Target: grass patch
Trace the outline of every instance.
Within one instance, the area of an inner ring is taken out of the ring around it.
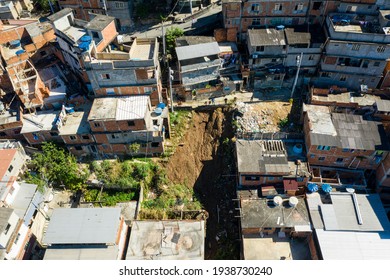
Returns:
[[[84,198],[86,202],[90,202],[101,201],[103,206],[114,206],[118,203],[120,202],[124,202],[134,200],[138,200],[139,191],[133,191],[129,190],[125,191],[107,190],[105,190],[104,189],[99,199],[99,197],[100,189],[87,189],[83,191]]]

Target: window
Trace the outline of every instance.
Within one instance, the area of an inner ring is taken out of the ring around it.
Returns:
[[[343,162],[343,158],[337,158],[336,161],[336,163],[342,163]]]
[[[153,142],[150,144],[152,145],[150,146],[155,148],[160,146],[160,143],[158,142]]]
[[[296,11],[302,11],[303,9],[303,3],[300,3],[296,5],[295,8]]]
[[[314,60],[314,55],[309,55],[308,61],[309,59],[309,61]]]
[[[328,151],[332,148],[330,146],[326,146],[321,145],[317,146],[317,150],[324,150]]]
[[[8,172],[12,172],[13,168],[13,166],[11,164],[8,169]]]
[[[259,181],[260,179],[260,177],[258,176],[245,176],[245,180],[248,181]]]
[[[383,53],[385,51],[386,47],[387,46],[378,46],[377,51],[379,53]]]
[[[116,8],[124,8],[124,3],[120,2],[116,2],[115,5]]]
[[[47,55],[46,51],[40,51],[40,55],[42,56],[46,56]]]
[[[100,127],[102,125],[100,123],[96,122],[94,122],[94,126],[96,127]]]
[[[95,31],[91,31],[92,37],[98,39],[100,38],[98,32]]]
[[[90,146],[91,151],[94,153],[96,153],[97,152],[97,148],[94,146]]]
[[[268,179],[269,181],[273,181],[275,178],[273,176],[269,176]]]
[[[342,152],[348,152],[351,151],[347,148],[344,148],[343,147]]]
[[[313,4],[313,8],[311,9],[315,10],[319,10],[322,4],[322,2],[314,2]]]
[[[8,223],[4,231],[4,233],[6,236],[11,226],[9,223]]]
[[[76,141],[76,137],[74,136],[70,136],[70,138],[69,136],[70,140],[74,141],[75,139]]]
[[[82,147],[80,146],[75,146],[75,150],[80,151],[82,150]]]
[[[14,244],[18,244],[17,243],[21,235],[19,232],[17,236],[15,239]]]
[[[273,80],[281,80],[281,79],[280,75],[275,75],[277,76],[274,76]]]
[[[322,72],[321,75],[321,77],[328,78],[332,77],[331,76],[331,73],[327,72]]]
[[[357,80],[359,81],[358,82],[361,84],[363,84],[365,81],[365,79],[361,78]]]
[[[269,227],[265,227],[265,228],[262,229],[264,230],[271,230],[273,229]]]
[[[153,120],[153,125],[157,125],[156,126],[158,125],[158,120]]]
[[[302,177],[298,177],[296,178],[297,182],[303,182],[304,180],[304,178]]]
[[[115,92],[114,88],[106,88],[106,94],[108,95],[115,94]]]
[[[6,136],[6,133],[4,132],[0,132],[0,136]]]
[[[368,68],[369,61],[365,60],[364,60],[362,64],[362,68]]]
[[[264,52],[264,46],[257,46],[256,48],[256,52]]]
[[[375,61],[377,62],[374,62],[373,66],[377,67],[380,66],[380,62],[379,61]]]
[[[340,77],[340,81],[346,81],[346,77],[347,76],[343,75]]]
[[[12,195],[15,190],[16,189],[12,186],[9,192],[10,195]]]
[[[359,51],[360,47],[360,44],[352,44],[352,50],[355,51]]]
[[[115,134],[111,134],[111,138],[114,139],[118,139],[119,137],[119,135]]]
[[[50,132],[50,134],[53,138],[54,137],[58,136],[58,133],[56,132]]]
[[[147,146],[147,144],[145,143],[141,143],[141,147],[144,148],[148,147]]]
[[[135,126],[135,121],[128,121],[127,124],[128,122],[128,126]]]
[[[261,19],[257,18],[254,18],[252,21],[252,25],[256,26],[260,26],[261,24]]]
[[[39,137],[37,133],[32,133],[33,139],[35,140],[39,140]]]
[[[90,139],[88,135],[84,135],[83,134],[82,139],[87,140],[89,140]]]
[[[101,74],[101,78],[104,79],[110,79],[110,75],[108,74]]]
[[[251,11],[255,13],[258,13],[260,10],[260,4],[252,4]]]
[[[325,157],[319,157],[318,160],[320,161],[324,161],[325,159]]]
[[[282,11],[283,6],[281,5],[283,4],[278,3],[276,5],[275,3],[274,11]]]

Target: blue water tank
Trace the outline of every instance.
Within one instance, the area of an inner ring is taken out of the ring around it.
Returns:
[[[79,48],[83,51],[87,51],[89,48],[90,44],[92,40],[91,36],[85,35],[83,36],[79,39],[80,44],[79,42]]]
[[[308,191],[310,192],[314,192],[318,191],[318,185],[314,183],[309,183],[308,186]]]
[[[330,193],[332,191],[332,187],[328,184],[323,184],[321,187],[324,192],[326,193]]]
[[[10,42],[10,46],[13,48],[19,47],[21,44],[20,40],[14,40]]]
[[[20,55],[26,52],[24,51],[26,50],[18,50],[17,52],[16,50],[16,55]]]
[[[158,108],[164,109],[166,106],[166,104],[164,103],[160,103],[157,105],[157,109]]]
[[[157,116],[161,115],[163,110],[160,108],[156,108],[154,111],[154,112]]]

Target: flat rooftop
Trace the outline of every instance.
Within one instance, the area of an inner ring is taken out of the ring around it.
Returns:
[[[237,163],[239,173],[253,173],[272,174],[274,173],[279,174],[281,173],[288,174],[290,170],[288,164],[286,151],[283,142],[279,140],[240,140],[242,139],[236,141]]]
[[[90,246],[86,247],[66,246],[51,246],[45,250],[44,260],[118,260],[118,254],[119,250],[117,245],[112,246]]]
[[[121,96],[101,98],[95,98],[90,112],[88,118],[89,121],[94,120],[128,120],[143,119],[148,111],[149,96],[145,95],[138,95],[136,96]]]
[[[292,228],[297,232],[311,232],[311,225],[308,212],[303,198],[297,196],[298,204],[294,207],[290,207],[288,196],[279,207],[273,204],[273,198],[245,199],[241,200],[241,229],[266,228],[281,228],[288,227]]]
[[[24,114],[23,117],[23,126],[21,132],[22,134],[25,133],[44,131],[46,131],[54,129],[55,125],[55,121],[60,112],[61,111],[48,110],[46,111],[39,111],[35,114]]]
[[[119,227],[120,219],[120,208],[59,208],[54,209],[45,235],[43,239],[43,243],[48,244],[115,244]]]
[[[42,203],[44,199],[43,194],[37,191],[37,185],[33,184],[23,183],[19,183],[20,187],[19,191],[18,191],[14,200],[11,204],[11,208],[15,209],[15,213],[21,218],[23,218],[26,224],[31,220],[35,210],[35,207]]]
[[[88,114],[92,105],[89,104],[81,107],[77,107],[75,112],[73,113],[68,113],[66,116],[66,121],[59,130],[61,135],[89,134],[90,132],[90,126],[88,120]]]
[[[248,35],[250,42],[251,46],[281,46],[286,45],[284,30],[277,30],[274,28],[266,28],[264,29],[249,29],[248,31]]]
[[[88,22],[85,26],[85,28],[93,30],[102,30],[108,26],[109,24],[115,20],[115,18],[110,16],[103,15],[97,14],[93,14],[94,18]]]
[[[310,260],[310,250],[306,241],[297,239],[292,240],[286,237],[285,238],[281,238],[276,235],[269,235],[261,237],[255,238],[251,236],[250,238],[243,237],[243,253],[245,261],[246,260]]]
[[[69,27],[61,31],[73,41],[76,43],[77,43],[82,36],[87,35],[87,33],[85,29],[83,28],[73,26],[69,26]]]
[[[3,114],[0,115],[0,126],[2,125],[14,123],[20,121],[20,114],[19,110],[15,110],[9,109],[10,110],[6,110]]]
[[[204,260],[205,232],[205,221],[149,221],[133,221],[131,231],[129,243],[127,251],[126,260]]]
[[[310,214],[313,218],[313,215],[321,218],[314,223],[314,228],[323,229],[327,231],[359,231],[363,232],[386,231],[390,231],[390,223],[387,217],[381,201],[379,195],[375,194],[353,194],[346,192],[332,192],[330,195],[330,200],[324,200],[321,194],[317,193],[313,193],[307,194],[307,200],[309,207]],[[361,218],[361,222],[359,222],[359,214]],[[357,207],[355,202],[357,202]]]
[[[352,104],[356,104],[359,106],[373,106],[375,102],[376,102],[382,99],[378,96],[367,94],[363,94],[352,92],[347,91],[345,92],[323,94],[321,91],[321,94],[316,94],[314,91],[311,97],[312,101],[324,102],[341,103],[348,104],[349,102],[352,106]],[[343,107],[343,104],[338,105]]]
[[[178,60],[182,61],[183,60],[187,60],[197,58],[201,58],[209,56],[217,55],[221,52],[219,46],[217,42],[211,42],[209,43],[205,43],[193,45],[184,46],[175,48],[178,59]]]
[[[154,59],[158,52],[158,46],[156,46],[157,42],[154,38],[154,40],[150,39],[136,39],[131,46],[129,54],[130,54],[130,59],[133,60],[150,60]]]

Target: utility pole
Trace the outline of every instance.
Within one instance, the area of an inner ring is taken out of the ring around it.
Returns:
[[[190,6],[190,12],[192,16],[193,14],[193,9],[192,4],[192,0],[189,0]]]
[[[297,70],[293,86],[291,93],[290,98],[293,98],[294,93],[298,78],[301,65],[301,64],[303,57],[303,52],[300,52],[302,53],[298,56],[297,57]]]
[[[173,76],[174,71],[169,67],[168,69],[169,69],[168,75],[169,83],[170,90],[171,110],[172,114],[174,111],[173,101],[172,86],[172,81],[174,77]]]
[[[163,47],[163,51],[164,61],[165,63],[166,55],[166,44],[165,39],[164,24],[164,20],[162,20],[162,35]]]

